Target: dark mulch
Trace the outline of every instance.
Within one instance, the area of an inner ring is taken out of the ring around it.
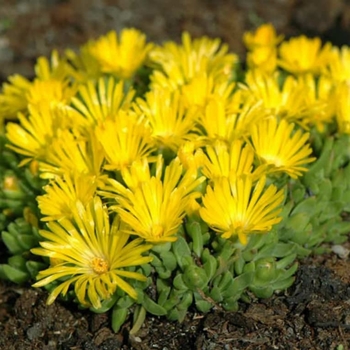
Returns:
[[[50,306],[45,306],[46,293],[39,290],[0,283],[0,348],[9,350],[26,349],[50,350],[59,349],[102,349],[106,350],[125,349],[145,350],[149,349],[176,350],[181,349],[185,350],[254,349],[264,350],[273,349],[299,350],[320,349],[349,349],[350,341],[350,291],[349,278],[350,261],[338,259],[334,254],[310,258],[302,262],[294,285],[284,293],[265,300],[256,300],[250,304],[241,304],[240,311],[231,313],[218,311],[213,311],[205,315],[191,312],[182,324],[170,322],[163,318],[150,316],[136,336],[129,336],[131,321],[127,322],[121,332],[115,335],[110,328],[108,314],[95,314],[79,310],[76,305],[57,302]]]

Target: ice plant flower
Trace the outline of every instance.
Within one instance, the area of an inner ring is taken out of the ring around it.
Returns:
[[[279,73],[271,74],[267,74],[263,72],[255,70],[253,71],[248,71],[246,75],[245,84],[240,87],[246,91],[247,95],[253,99],[256,103],[260,103],[261,105],[268,113],[289,119],[296,118],[300,118],[305,114],[304,91],[302,90],[303,86],[299,86],[296,77],[288,76],[281,86]]]
[[[332,46],[329,42],[323,46],[320,38],[308,38],[303,35],[302,36],[296,37],[282,43],[279,48],[279,56],[278,65],[286,71],[296,74],[303,74],[307,73],[318,74],[326,67],[331,58],[331,52]]]
[[[268,172],[275,173],[285,173],[295,179],[308,169],[302,166],[313,161],[317,158],[311,157],[312,149],[308,143],[309,137],[309,133],[304,132],[299,129],[295,131],[293,122],[289,124],[286,120],[277,121],[277,119],[272,117],[252,126],[251,135],[251,143],[261,163],[268,165]]]
[[[225,109],[230,112],[231,110],[237,111],[236,103],[235,99],[231,98],[235,87],[235,83],[230,83],[229,81],[215,82],[214,77],[210,74],[203,73],[199,73],[187,84],[183,85],[181,89],[181,93],[183,97],[186,108],[196,107],[201,110],[205,108],[209,101],[213,99],[221,99],[225,104]]]
[[[74,174],[84,174],[96,179],[99,182],[101,178],[106,176],[102,174],[102,166],[105,159],[104,153],[102,147],[93,131],[87,129],[85,134],[84,134],[66,129],[58,132],[56,137],[53,139],[51,144],[44,159],[40,162],[39,167],[42,178],[54,178],[57,176],[61,176],[65,173]]]
[[[155,148],[154,143],[151,137],[151,131],[144,121],[131,111],[120,110],[114,118],[113,120],[109,119],[98,125],[95,130],[95,134],[102,146],[107,162],[104,166],[105,169],[110,170],[121,170],[123,167],[131,165],[133,161],[149,156]]]
[[[212,143],[219,139],[230,143],[234,140],[249,135],[250,126],[266,117],[266,112],[261,107],[261,103],[253,101],[253,98],[247,98],[240,107],[240,110],[235,113],[227,113],[225,110],[225,106],[222,100],[216,99],[209,102],[205,109],[204,113],[200,114],[198,122],[199,128],[202,132],[200,138],[206,143]]]
[[[334,47],[332,49],[332,53],[327,70],[324,74],[329,74],[333,81],[337,82],[350,81],[350,48],[347,46],[340,47],[342,48]]]
[[[131,78],[145,61],[149,52],[152,48],[152,44],[146,44],[146,35],[134,28],[131,28],[122,30],[118,37],[117,33],[115,31],[111,31],[90,44],[89,49],[91,54],[100,64],[102,72],[113,74],[122,79],[127,79]]]
[[[145,95],[145,99],[137,98],[134,108],[137,113],[140,117],[144,117],[145,122],[150,128],[152,135],[152,137],[159,148],[167,148],[176,152],[183,142],[198,136],[198,135],[192,132],[196,131],[195,126],[195,114],[193,110],[186,109],[180,94],[177,90],[174,92],[168,89],[154,89]]]
[[[152,243],[173,242],[177,240],[176,234],[186,213],[186,208],[191,199],[199,197],[201,194],[195,191],[197,186],[204,181],[205,177],[197,177],[197,170],[193,168],[188,170],[183,175],[183,168],[179,160],[176,157],[165,169],[164,179],[160,179],[160,174],[140,183],[138,187],[129,189],[112,180],[110,185],[114,186],[116,204],[111,206],[110,209],[120,215],[122,221],[129,225],[131,229],[125,232],[139,236],[147,241]]]
[[[258,27],[254,32],[250,31],[244,33],[243,37],[243,41],[245,45],[249,50],[253,50],[260,47],[276,47],[283,39],[283,35],[277,35],[276,31],[274,27],[271,23],[267,23]]]
[[[220,39],[211,39],[207,37],[203,37],[198,39],[192,39],[187,31],[182,34],[182,44],[179,45],[173,42],[167,42],[162,46],[154,48],[150,53],[151,62],[159,68],[151,75],[151,82],[152,88],[156,87],[161,88],[170,88],[175,90],[179,87],[188,83],[199,73],[211,74],[216,82],[230,79],[233,67],[238,61],[238,56],[234,54],[228,54],[228,45],[221,45]]]
[[[211,145],[206,146],[206,154],[204,158],[202,173],[209,179],[214,181],[223,177],[228,177],[232,175],[239,176],[244,175],[252,175],[256,179],[261,176],[262,168],[254,169],[254,162],[255,152],[249,144],[244,144],[243,140],[237,139],[232,141],[230,145],[222,141],[218,140]]]
[[[325,75],[322,75],[316,80],[312,74],[306,74],[298,77],[298,84],[300,88],[300,91],[303,91],[304,101],[305,106],[300,117],[301,124],[308,126],[312,126],[315,125],[320,132],[323,132],[326,124],[331,124],[334,120],[336,103],[336,99],[334,96],[334,83],[330,77]]]
[[[5,119],[16,119],[18,112],[24,112],[27,110],[28,102],[26,98],[27,91],[31,85],[31,82],[23,76],[17,74],[11,76],[8,78],[9,82],[3,84],[2,89],[0,96],[0,126],[2,125]]]
[[[103,301],[111,297],[118,287],[136,300],[138,292],[124,279],[127,278],[145,281],[146,277],[140,273],[124,270],[131,266],[138,266],[149,262],[153,259],[148,256],[141,256],[151,248],[151,244],[143,244],[141,239],[135,239],[129,242],[129,235],[120,230],[120,226],[117,219],[110,225],[108,212],[99,197],[95,197],[85,208],[81,202],[77,202],[72,219],[63,218],[56,222],[52,221],[47,224],[48,229],[39,231],[44,240],[40,243],[41,247],[32,249],[33,254],[47,257],[56,262],[45,270],[39,272],[34,287],[41,287],[55,281],[59,283],[52,291],[48,298],[47,303],[52,304],[59,294],[65,295],[72,284],[75,294],[80,304],[89,307],[100,308]]]
[[[266,233],[270,231],[272,226],[280,222],[282,218],[278,216],[281,211],[280,206],[284,198],[284,189],[278,191],[276,185],[271,185],[265,189],[266,177],[262,176],[260,180],[255,185],[251,176],[232,177],[224,177],[208,186],[205,194],[202,200],[203,206],[199,211],[202,218],[212,229],[227,239],[237,236],[240,242],[245,245],[248,239],[247,236],[254,233]]]
[[[40,108],[40,104],[45,103],[51,105],[68,104],[76,92],[76,85],[71,85],[68,81],[60,80],[46,80],[42,81],[37,79],[32,83],[27,92],[27,100],[29,104],[35,107]]]
[[[337,87],[335,96],[336,106],[336,118],[338,129],[340,133],[350,134],[350,83],[344,82]]]
[[[83,117],[87,120],[89,124],[94,125],[107,119],[112,119],[116,117],[120,109],[126,110],[130,108],[131,102],[134,96],[135,91],[132,88],[125,92],[125,85],[123,81],[117,81],[113,76],[108,78],[100,78],[95,82],[90,80],[85,83],[80,85],[77,95],[71,99],[71,106]]]
[[[54,139],[62,128],[66,128],[70,124],[65,113],[56,106],[51,106],[47,103],[42,103],[36,107],[29,105],[29,116],[19,113],[18,118],[20,123],[8,123],[6,126],[6,135],[11,144],[7,146],[18,153],[28,157],[26,161],[28,161],[34,158],[41,160],[45,158],[48,152],[48,149]]]
[[[247,59],[247,63],[249,68],[267,72],[271,73],[276,69],[277,63],[277,45],[283,40],[283,36],[277,36],[275,29],[269,22],[268,24],[261,25],[261,26],[257,28],[255,32],[246,32],[243,37],[244,43],[248,50]]]
[[[71,219],[77,202],[81,202],[83,205],[87,205],[92,199],[96,193],[97,183],[96,179],[90,176],[83,174],[77,174],[73,175],[69,174],[65,174],[61,177],[57,177],[44,187],[45,194],[37,197],[38,205],[41,213],[44,217],[41,219],[44,221],[49,221],[62,219],[64,217]]]

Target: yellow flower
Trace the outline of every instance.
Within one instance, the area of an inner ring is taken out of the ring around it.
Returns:
[[[99,181],[106,175],[101,175],[101,171],[102,165],[105,159],[102,148],[93,130],[86,130],[86,134],[82,134],[66,129],[57,131],[57,136],[53,139],[45,157],[40,163],[41,177],[49,179],[57,176],[61,176],[65,173],[74,174],[84,174],[97,179],[99,186]]]
[[[72,86],[68,81],[58,80],[40,80],[36,79],[31,85],[28,90],[27,95],[28,104],[40,109],[40,104],[44,103],[52,106],[62,104],[68,104],[76,92],[76,86],[74,85]]]
[[[278,216],[281,211],[280,206],[284,198],[284,190],[277,191],[276,186],[272,185],[265,189],[266,179],[264,175],[255,186],[251,176],[236,177],[231,175],[230,178],[222,178],[214,183],[212,186],[208,186],[206,193],[203,198],[203,206],[200,210],[200,214],[203,220],[215,231],[222,235],[223,238],[229,238],[232,236],[238,236],[239,241],[243,244],[247,244],[247,235],[255,233],[266,233],[270,231],[272,226],[280,222],[282,218]]]
[[[126,187],[119,181],[112,178],[106,178],[105,184],[102,186],[102,190],[98,193],[107,198],[115,198],[115,194],[120,194],[121,192],[123,196],[127,196],[128,190],[129,188],[132,192],[139,187],[140,187],[142,183],[150,181],[151,177],[154,176],[159,179],[163,173],[164,161],[162,154],[159,154],[156,159],[155,164],[152,164],[146,156],[142,158],[134,161],[129,167],[123,167],[120,172],[122,178],[122,182],[125,183]],[[150,167],[152,167],[152,174],[150,168]]]
[[[193,167],[197,169],[201,168],[205,159],[204,153],[203,153],[202,149],[198,148],[199,142],[192,141],[188,141],[188,142],[183,143],[179,149],[177,155],[182,164],[185,169],[188,169]]]
[[[152,243],[172,242],[177,240],[176,234],[186,213],[186,209],[191,199],[201,196],[195,190],[198,185],[204,181],[204,177],[197,178],[197,173],[196,169],[187,170],[183,175],[183,168],[176,157],[165,170],[164,179],[162,180],[159,173],[157,177],[153,176],[145,181],[139,183],[139,187],[128,189],[115,181],[111,181],[111,185],[115,186],[114,191],[117,193],[115,197],[118,205],[112,205],[110,209],[118,213],[123,221],[131,227],[128,233],[137,235]]]
[[[13,75],[8,78],[9,83],[4,83],[2,87],[2,92],[0,95],[0,127],[5,119],[17,119],[17,112],[24,112],[27,108],[28,102],[26,98],[27,92],[31,85],[30,81],[24,77],[20,75]]]
[[[258,157],[262,163],[269,166],[268,172],[282,172],[287,173],[291,178],[296,178],[308,169],[302,166],[303,165],[314,161],[317,158],[309,157],[312,152],[310,145],[306,142],[309,140],[309,133],[304,133],[299,129],[294,132],[294,123],[289,124],[285,119],[278,122],[276,118],[270,118],[252,126],[251,135],[252,144]]]
[[[132,88],[125,93],[125,85],[123,81],[117,82],[116,78],[110,77],[108,78],[101,78],[96,81],[98,82],[90,81],[80,85],[77,96],[72,98],[72,106],[80,113],[82,117],[86,118],[90,124],[96,124],[109,118],[112,119],[117,115],[119,109],[129,109],[135,92]]]
[[[128,243],[129,235],[122,231],[116,219],[110,227],[107,209],[103,206],[99,197],[95,197],[85,208],[79,201],[73,213],[73,220],[64,218],[56,222],[47,223],[48,230],[41,230],[40,234],[45,240],[40,243],[41,247],[32,249],[32,253],[46,257],[58,262],[45,270],[39,272],[37,277],[39,281],[33,287],[41,287],[55,281],[62,282],[51,291],[47,304],[52,304],[59,294],[65,295],[71,285],[74,285],[75,294],[81,305],[94,307],[99,310],[103,301],[111,297],[119,287],[134,299],[138,298],[135,289],[123,279],[127,278],[145,281],[146,277],[139,273],[124,270],[124,268],[141,265],[150,262],[153,258],[140,255],[149,250],[151,245],[142,243],[142,239],[136,239]]]
[[[257,48],[264,47],[276,47],[283,39],[283,35],[277,36],[275,29],[271,23],[267,23],[260,26],[253,32],[248,32],[244,33],[243,38],[244,43],[249,50],[253,50]]]
[[[260,47],[255,49],[247,54],[247,64],[250,69],[257,69],[264,72],[271,73],[275,71],[277,66],[277,49],[273,47]]]
[[[97,185],[96,179],[90,176],[81,174],[76,174],[72,176],[69,174],[65,174],[61,177],[57,177],[44,187],[45,194],[37,197],[38,206],[43,216],[43,221],[49,221],[62,219],[64,217],[71,219],[77,202],[80,201],[83,205],[87,205],[91,201],[95,194]]]
[[[340,47],[342,48],[334,47],[332,49],[332,53],[327,72],[330,76],[335,82],[344,82],[342,81],[350,82],[350,48],[347,46]]]
[[[78,82],[85,82],[89,80],[93,80],[97,79],[102,76],[101,66],[97,59],[92,55],[92,48],[95,43],[91,41],[81,46],[78,53],[70,49],[65,50],[65,55],[69,64],[66,69],[69,70],[70,75]]]
[[[245,80],[246,86],[242,85],[242,89],[247,91],[247,96],[253,98],[257,103],[260,102],[262,106],[268,113],[289,119],[294,118],[301,118],[305,113],[304,86],[299,85],[297,79],[289,75],[281,85],[280,80],[280,76],[278,73],[274,74],[267,74],[263,72],[255,70],[256,71],[248,71]]]
[[[214,77],[211,75],[204,73],[200,73],[192,79],[189,83],[182,86],[181,91],[184,101],[186,108],[196,107],[200,109],[204,109],[210,100],[219,98],[227,103],[226,109],[230,111],[233,103],[236,108],[234,101],[231,97],[235,87],[235,83],[231,83],[227,80],[220,82],[215,82]]]
[[[204,159],[202,172],[208,179],[216,181],[222,177],[228,177],[232,175],[238,176],[245,175],[252,175],[254,180],[261,176],[262,171],[261,167],[254,169],[254,161],[255,153],[250,145],[244,145],[244,141],[236,139],[228,145],[225,142],[218,140],[212,145],[208,145],[206,148],[206,155]]]
[[[60,101],[65,102],[75,92],[74,88],[65,83],[68,73],[66,69],[66,63],[59,56],[57,52],[53,50],[50,63],[46,57],[39,57],[35,66],[35,71],[37,76],[33,83],[20,75],[13,75],[8,78],[9,83],[3,84],[0,96],[0,127],[4,119],[16,119],[18,112],[22,112],[26,114],[29,103],[35,103],[43,100],[59,102]]]
[[[150,59],[159,69],[155,70],[151,77],[152,87],[177,89],[178,87],[190,82],[197,74],[202,73],[210,74],[216,82],[230,79],[234,65],[238,62],[238,56],[234,54],[228,54],[228,45],[221,45],[220,39],[211,39],[207,37],[192,40],[188,32],[184,32],[182,36],[182,45],[179,45],[174,42],[166,42],[163,46],[154,48],[150,53]]]
[[[193,110],[187,110],[185,107],[180,95],[179,91],[172,92],[168,89],[155,89],[145,94],[145,100],[140,98],[136,100],[136,104],[134,108],[140,117],[144,117],[147,125],[149,125],[152,132],[152,136],[160,148],[168,148],[176,152],[181,144],[185,141],[198,136],[192,132],[195,131],[195,114]]]
[[[315,125],[321,133],[324,129],[325,125],[332,123],[334,119],[335,111],[334,83],[328,76],[322,75],[316,79],[312,74],[306,74],[298,77],[298,85],[303,92],[305,108],[302,114],[300,115],[302,124],[308,126]]]
[[[132,28],[122,30],[118,39],[117,33],[115,31],[111,31],[98,39],[89,46],[90,53],[95,57],[101,66],[102,72],[115,74],[118,77],[124,79],[128,79],[132,77],[145,61],[152,46],[151,44],[146,44],[146,36],[139,31],[133,28]]]
[[[283,36],[277,36],[275,29],[269,22],[268,24],[261,25],[261,26],[257,28],[255,32],[246,32],[243,37],[244,42],[249,51],[247,55],[247,63],[249,68],[267,72],[271,73],[276,69],[277,63],[277,45],[283,40]]]
[[[213,142],[218,139],[228,142],[232,142],[234,138],[239,138],[247,136],[252,125],[258,121],[264,119],[266,116],[266,112],[260,106],[260,102],[255,102],[250,98],[244,100],[239,112],[233,113],[226,113],[224,102],[218,99],[210,101],[204,111],[200,116],[198,122],[201,130],[203,130],[201,139],[209,143]]]
[[[35,67],[36,78],[41,81],[52,80],[65,81],[69,76],[70,71],[65,58],[61,58],[57,50],[53,50],[50,59],[46,57],[42,56],[38,58]]]
[[[34,158],[41,160],[45,158],[48,152],[48,148],[51,144],[53,139],[61,128],[67,127],[66,115],[60,111],[55,107],[51,108],[48,103],[42,103],[35,108],[34,106],[29,106],[29,116],[27,117],[21,113],[18,116],[20,124],[16,123],[8,123],[6,127],[6,135],[11,144],[7,146],[18,153],[29,157],[21,163],[23,164]]]
[[[98,139],[103,148],[104,153],[108,163],[104,165],[104,168],[108,170],[121,170],[123,167],[128,166],[134,161],[143,157],[150,156],[154,149],[154,144],[151,137],[151,130],[145,125],[144,121],[137,117],[133,112],[129,111],[120,110],[113,120],[106,120],[98,125],[95,131]]]
[[[335,95],[336,113],[336,118],[338,129],[340,133],[350,134],[350,83],[344,82],[337,87]]]
[[[332,46],[329,42],[323,46],[320,38],[308,38],[303,35],[302,36],[296,37],[282,43],[279,48],[279,54],[280,58],[278,61],[278,65],[286,71],[296,74],[301,74],[308,73],[319,74],[327,65],[331,58],[331,52]]]

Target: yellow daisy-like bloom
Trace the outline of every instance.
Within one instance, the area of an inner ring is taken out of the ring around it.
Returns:
[[[281,211],[280,206],[284,198],[284,189],[278,191],[276,186],[272,185],[265,189],[266,179],[264,175],[255,186],[251,176],[236,177],[231,175],[229,179],[225,177],[208,186],[206,193],[202,200],[203,206],[200,210],[200,214],[203,220],[215,231],[222,235],[223,238],[229,238],[237,235],[239,240],[244,246],[247,242],[247,236],[254,233],[266,233],[270,231],[272,226],[280,222],[282,218],[278,216]]]
[[[134,161],[151,155],[155,148],[154,143],[151,137],[151,132],[150,128],[146,126],[143,120],[137,117],[137,115],[130,111],[120,110],[113,120],[108,120],[98,125],[95,131],[97,137],[103,149],[107,162],[104,166],[105,169],[110,170],[121,170],[123,167],[128,166]]]
[[[137,99],[134,108],[138,115],[145,118],[146,123],[150,128],[152,132],[152,136],[160,148],[168,148],[176,152],[181,144],[185,141],[198,136],[192,132],[195,131],[195,111],[186,109],[180,94],[178,90],[173,92],[168,89],[163,90],[155,89],[145,94],[145,100],[141,99],[142,98]]]
[[[350,83],[344,82],[338,86],[335,93],[336,115],[336,119],[338,127],[338,131],[341,133],[350,134]]]
[[[201,148],[199,148],[200,142],[190,141],[189,141],[182,144],[177,153],[177,155],[182,164],[185,169],[188,169],[193,167],[197,169],[201,168],[205,159],[204,153],[203,152]]]
[[[255,102],[260,102],[262,106],[268,113],[289,119],[296,118],[301,118],[305,113],[305,104],[303,86],[298,84],[298,80],[291,76],[287,77],[281,86],[279,73],[273,74],[268,74],[256,70],[247,72],[245,82],[246,86],[242,85],[241,88],[246,91],[248,97],[252,97]]]
[[[69,73],[77,82],[81,82],[85,83],[89,80],[95,80],[102,76],[101,65],[92,53],[92,48],[95,43],[91,41],[81,46],[78,53],[70,49],[65,50],[65,55],[69,64],[66,69]]]
[[[3,123],[4,119],[16,119],[18,112],[24,112],[27,108],[28,102],[26,98],[27,91],[28,91],[32,83],[27,79],[20,75],[13,75],[8,78],[9,82],[2,85],[2,92],[0,95],[0,127]]]
[[[35,66],[36,78],[33,83],[21,75],[13,75],[8,78],[9,83],[3,84],[0,96],[0,127],[5,119],[16,119],[18,112],[22,112],[26,114],[29,103],[34,103],[43,100],[59,102],[60,101],[64,102],[75,92],[74,87],[71,87],[64,83],[68,75],[66,68],[66,64],[64,60],[60,58],[57,51],[53,51],[50,62],[46,57],[39,57]]]
[[[36,79],[43,81],[50,80],[54,80],[65,81],[69,76],[69,71],[67,63],[65,58],[60,57],[57,50],[53,50],[50,59],[43,56],[39,57],[36,63],[35,67]]]
[[[52,106],[62,104],[68,104],[76,92],[76,85],[72,85],[67,82],[69,81],[57,80],[40,80],[36,79],[29,88],[27,92],[27,100],[29,104],[37,108],[40,108],[40,104],[44,103]]]
[[[238,176],[245,175],[252,175],[254,180],[258,178],[262,175],[262,167],[254,169],[254,163],[255,153],[250,145],[245,145],[243,141],[236,139],[229,145],[225,142],[218,140],[212,145],[208,145],[206,148],[206,155],[204,158],[202,173],[209,179],[215,181],[223,177],[228,177],[232,175]]]
[[[246,32],[243,37],[244,42],[249,51],[247,55],[247,63],[249,68],[254,69],[258,69],[269,73],[273,72],[276,68],[277,64],[277,45],[283,40],[283,36],[277,36],[276,32],[274,27],[270,24],[264,24],[257,28],[255,32]]]
[[[328,43],[323,46],[320,38],[308,38],[303,35],[302,36],[296,37],[282,43],[279,48],[279,56],[278,65],[287,71],[296,74],[303,74],[307,73],[318,74],[326,67],[331,58],[332,45]]]
[[[142,244],[142,239],[135,239],[128,243],[129,235],[122,231],[116,219],[110,227],[108,211],[102,204],[100,197],[96,197],[85,207],[78,201],[72,220],[64,218],[56,222],[47,223],[48,230],[41,230],[40,234],[45,240],[40,242],[41,248],[32,248],[32,253],[49,258],[58,262],[47,269],[39,272],[37,277],[39,281],[33,287],[41,287],[55,281],[61,281],[60,285],[54,288],[47,300],[47,304],[52,304],[59,294],[65,295],[71,285],[74,285],[75,294],[80,304],[97,309],[101,308],[101,303],[112,296],[118,287],[124,291],[133,298],[137,299],[137,291],[123,279],[127,278],[145,281],[146,277],[140,273],[127,271],[123,268],[145,264],[151,261],[151,257],[141,256],[151,248],[151,244]]]
[[[154,176],[160,179],[163,173],[164,161],[162,154],[159,154],[156,159],[155,164],[151,164],[148,158],[145,157],[141,159],[137,160],[132,163],[130,167],[123,167],[121,170],[122,181],[125,183],[126,187],[120,183],[121,182],[111,178],[107,178],[103,187],[98,193],[103,196],[107,198],[115,198],[115,194],[119,194],[121,193],[126,196],[129,188],[132,191],[141,186],[142,183],[150,181],[151,177]],[[150,166],[152,167],[152,173],[151,175]]]
[[[189,83],[182,86],[181,90],[184,101],[186,108],[196,107],[200,109],[204,109],[210,100],[219,98],[223,101],[225,101],[226,109],[229,112],[233,110],[237,111],[235,100],[231,98],[233,91],[235,87],[235,83],[230,83],[229,81],[215,82],[213,76],[205,73],[200,73],[192,79]]]
[[[100,64],[102,72],[115,74],[118,77],[124,79],[128,79],[132,77],[145,61],[149,52],[152,48],[152,44],[146,44],[146,36],[138,30],[132,28],[122,30],[118,39],[117,33],[115,31],[111,31],[98,39],[89,46],[90,53],[95,57]]]
[[[277,49],[273,47],[274,48],[268,47],[260,47],[255,49],[247,54],[247,64],[250,69],[258,69],[259,71],[263,71],[271,74],[271,73],[275,71],[277,66]]]
[[[57,131],[57,135],[53,140],[47,151],[47,153],[39,165],[42,179],[43,178],[51,179],[66,173],[73,174],[84,174],[96,179],[99,186],[99,181],[106,175],[101,175],[101,171],[102,165],[105,159],[103,150],[93,130],[86,130],[85,134],[81,134],[72,130],[65,129]]]
[[[332,49],[332,53],[327,72],[330,76],[335,82],[350,82],[350,48],[347,46],[340,47],[342,48],[334,47]]]
[[[113,119],[117,114],[120,109],[126,110],[130,108],[131,102],[134,96],[135,92],[132,88],[125,93],[125,85],[123,81],[117,82],[116,78],[111,77],[107,78],[100,78],[97,82],[89,81],[84,84],[81,84],[78,91],[77,96],[72,98],[72,106],[80,113],[82,117],[86,118],[90,124],[96,124],[109,118]]]
[[[333,97],[334,93],[334,83],[328,76],[322,75],[316,80],[313,75],[307,74],[298,77],[298,85],[303,92],[305,108],[302,115],[301,124],[309,126],[314,124],[321,133],[324,129],[325,125],[332,123],[335,113],[335,98]]]
[[[77,202],[80,201],[83,205],[87,205],[91,201],[95,194],[97,186],[97,182],[95,178],[81,174],[76,174],[72,176],[68,174],[65,174],[61,177],[56,177],[54,181],[44,187],[45,194],[37,197],[38,205],[42,215],[44,216],[42,220],[45,221],[59,220],[65,217],[71,219]]]
[[[249,50],[253,50],[257,48],[264,47],[275,47],[283,40],[284,36],[282,35],[277,36],[276,31],[274,27],[271,23],[267,23],[260,26],[253,32],[248,32],[244,33],[243,37],[243,41],[245,45]]]
[[[308,143],[309,137],[309,133],[304,133],[299,129],[294,132],[294,123],[289,124],[285,119],[278,122],[276,118],[270,118],[252,126],[251,135],[251,141],[255,151],[262,164],[268,165],[268,172],[275,173],[285,173],[294,179],[301,175],[308,169],[302,166],[303,165],[312,162],[317,158],[311,157],[312,149]]]
[[[267,114],[266,111],[261,108],[261,102],[254,102],[250,97],[244,101],[239,112],[237,113],[226,113],[224,102],[218,99],[210,101],[205,109],[205,112],[200,115],[198,122],[203,135],[199,138],[208,143],[214,142],[218,139],[231,143],[233,139],[240,138],[247,136],[252,125],[257,122],[265,118]]]
[[[206,179],[203,177],[198,178],[196,169],[193,168],[188,170],[183,174],[183,168],[179,160],[176,157],[165,170],[164,179],[162,180],[159,175],[157,177],[153,176],[148,180],[140,183],[138,187],[132,189],[128,189],[112,180],[111,182],[112,186],[116,184],[115,188],[117,205],[113,205],[110,209],[118,213],[123,221],[131,227],[128,233],[137,235],[152,243],[173,242],[177,239],[176,234],[186,213],[186,209],[191,199],[199,197],[201,193],[195,192],[196,187]]]
[[[150,58],[153,63],[159,67],[151,76],[152,87],[177,89],[178,87],[190,82],[197,74],[202,73],[210,74],[216,82],[230,79],[233,67],[238,61],[238,56],[234,54],[228,54],[228,45],[222,45],[220,39],[211,39],[207,37],[192,40],[188,32],[182,33],[182,44],[179,45],[174,42],[166,42],[163,46],[154,48],[150,53]]]
[[[67,119],[65,114],[56,106],[50,107],[49,103],[42,103],[36,107],[31,105],[28,107],[29,111],[29,116],[27,117],[21,113],[18,116],[20,124],[16,123],[8,123],[6,126],[6,136],[11,144],[7,146],[18,153],[28,157],[22,164],[34,158],[41,160],[45,159],[52,141],[61,128],[66,128],[70,122]]]

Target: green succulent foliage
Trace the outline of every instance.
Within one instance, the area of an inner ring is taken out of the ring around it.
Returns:
[[[0,137],[0,228],[2,244],[8,249],[4,256],[8,256],[7,264],[0,264],[0,278],[8,280],[17,283],[22,283],[31,278],[35,278],[39,270],[43,269],[46,265],[45,262],[34,260],[30,253],[30,249],[39,245],[38,225],[40,216],[36,200],[36,196],[40,194],[44,182],[39,177],[32,174],[28,168],[19,166],[21,159],[13,152],[5,147],[6,139],[2,134]],[[32,221],[25,217],[25,208],[33,220]],[[13,186],[6,184],[10,180]]]
[[[300,258],[313,252],[322,253],[326,249],[321,246],[325,242],[342,243],[347,240],[347,235],[350,231],[350,222],[343,220],[343,212],[350,212],[350,138],[347,134],[336,137],[328,137],[322,142],[319,136],[315,142],[314,149],[318,150],[317,159],[310,167],[309,171],[300,180],[288,182],[289,196],[282,213],[283,221],[273,229],[278,232],[281,242],[295,242],[298,246],[297,253]]]
[[[296,258],[297,245],[293,243],[279,243],[277,232],[272,232],[266,235],[252,235],[247,246],[243,246],[236,242],[223,239],[211,232],[201,219],[197,217],[188,220],[177,241],[171,244],[166,244],[155,247],[151,254],[154,258],[151,264],[155,278],[150,284],[155,290],[154,297],[150,298],[150,293],[145,293],[146,289],[140,290],[142,297],[138,302],[149,313],[159,316],[166,316],[169,320],[183,321],[189,309],[194,306],[198,311],[207,312],[214,308],[220,308],[231,311],[237,310],[239,299],[249,301],[252,292],[258,297],[270,297],[274,291],[287,289],[293,282],[297,264],[293,263]]]

